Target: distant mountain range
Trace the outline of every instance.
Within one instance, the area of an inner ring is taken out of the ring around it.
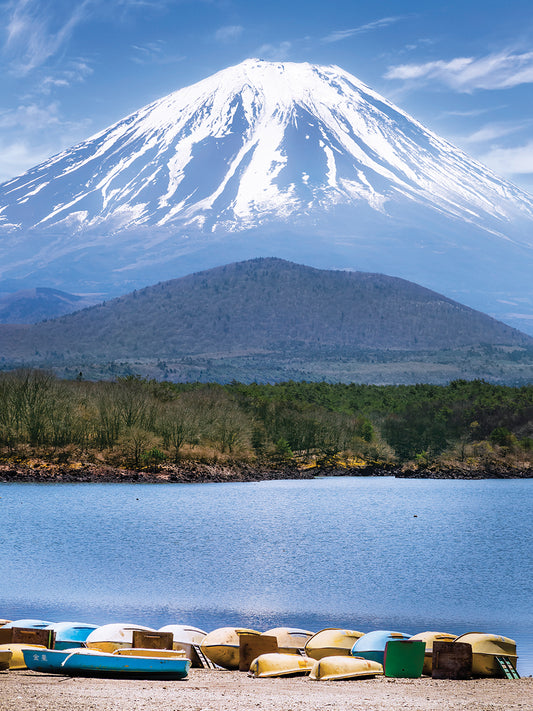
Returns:
[[[490,377],[497,380],[525,380],[533,374],[533,339],[511,327],[427,289],[401,279],[366,273],[320,270],[269,257],[232,264],[152,286],[54,320],[30,326],[0,326],[0,366],[32,365],[110,375],[134,372],[172,379],[226,380],[233,378],[263,381],[298,379],[361,380],[379,380],[396,377],[398,381],[412,380],[443,381],[457,377]],[[515,369],[500,371],[509,358],[517,364]]]
[[[439,137],[350,74],[337,67],[248,60],[148,105],[85,141],[0,186],[0,289],[4,292],[39,286],[69,291],[118,295],[139,287],[230,262],[262,256],[280,257],[316,266],[390,274],[416,282],[529,331],[533,329],[533,199]]]
[[[71,294],[54,289],[38,287],[32,289],[28,289],[9,294],[0,295],[0,323],[36,323],[40,321],[56,317],[79,310],[87,306],[96,304],[101,300],[95,296],[90,297]]]

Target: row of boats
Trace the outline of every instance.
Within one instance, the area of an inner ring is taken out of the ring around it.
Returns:
[[[433,674],[434,646],[444,643],[471,649],[470,675],[479,677],[502,676],[502,659],[515,670],[517,660],[516,643],[509,638],[497,635],[472,632],[460,636],[441,632],[424,632],[414,635],[396,631],[380,630],[366,633],[340,628],[327,628],[315,633],[304,629],[280,627],[261,632],[248,628],[224,627],[208,632],[189,625],[169,624],[157,630],[142,625],[117,623],[100,626],[84,623],[24,619],[14,621],[0,620],[0,668],[22,669],[75,676],[95,676],[176,679],[186,678],[191,666],[224,669],[242,669],[257,677],[268,677],[307,674],[315,680],[345,679],[381,675],[411,677]]]

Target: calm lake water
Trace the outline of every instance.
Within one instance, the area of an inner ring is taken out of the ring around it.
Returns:
[[[207,630],[226,625],[241,625],[261,630],[288,625],[316,631],[330,625],[362,630],[391,629],[412,633],[433,629],[457,634],[475,630],[505,635],[517,640],[521,675],[533,675],[533,629],[531,480],[431,481],[387,478],[336,478],[298,481],[222,484],[0,484],[0,617],[83,621],[96,623],[133,622],[158,627],[168,623],[190,623]]]

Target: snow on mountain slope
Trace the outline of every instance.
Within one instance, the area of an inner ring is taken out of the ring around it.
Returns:
[[[533,218],[533,203],[516,189],[449,145],[340,68],[249,60],[147,106],[80,145],[55,157],[1,187],[0,220],[26,227],[50,227],[66,220],[71,225],[94,226],[110,218],[119,229],[139,225],[196,224],[209,229],[240,230],[274,218],[286,218],[338,205],[365,202],[376,211],[386,211],[388,202],[402,196],[480,225],[490,218],[504,221],[521,213]]]
[[[530,259],[533,246],[533,199],[449,144],[339,67],[248,60],[153,103],[85,141],[0,186],[0,280],[51,277],[51,285],[69,290],[81,281],[91,288],[112,282],[115,292],[154,277],[169,278],[189,270],[268,253],[322,266],[326,256],[331,266],[383,271],[423,283],[461,300],[462,284],[456,284],[466,260],[488,259],[493,269],[513,270],[515,264]],[[500,301],[513,297],[502,282]],[[449,275],[449,283],[442,284],[442,271]],[[475,298],[465,303],[484,308]]]

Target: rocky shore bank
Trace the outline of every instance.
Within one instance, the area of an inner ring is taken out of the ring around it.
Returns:
[[[533,471],[529,468],[510,468],[491,466],[482,469],[456,465],[433,468],[397,466],[385,464],[372,464],[362,467],[320,467],[304,468],[291,464],[272,466],[239,463],[225,464],[185,461],[177,465],[165,465],[154,471],[125,469],[95,464],[60,464],[37,461],[20,463],[7,461],[0,464],[0,482],[75,483],[111,483],[200,483],[262,481],[280,479],[312,479],[318,477],[353,476],[393,476],[399,478],[450,479],[504,479],[533,477]]]

